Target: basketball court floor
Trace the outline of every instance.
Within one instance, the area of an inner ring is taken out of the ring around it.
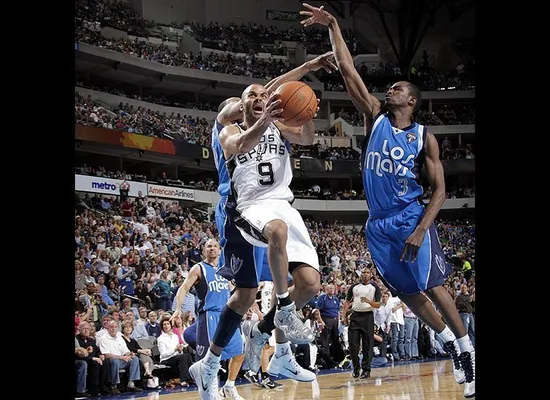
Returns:
[[[240,395],[247,400],[337,400],[367,399],[380,400],[462,400],[464,387],[455,382],[452,370],[452,363],[450,359],[444,359],[436,361],[407,362],[382,368],[376,368],[372,370],[370,379],[352,379],[350,371],[333,372],[318,375],[317,381],[307,383],[288,380],[276,380],[284,386],[273,390],[263,389],[249,383],[237,385]],[[195,386],[188,389],[159,390],[133,394],[124,394],[116,396],[104,396],[100,399],[113,399],[128,400],[132,399],[149,400],[178,400],[199,399]]]

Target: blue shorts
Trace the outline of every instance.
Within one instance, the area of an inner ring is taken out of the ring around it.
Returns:
[[[415,262],[400,261],[406,240],[413,232],[419,223],[425,211],[425,207],[416,201],[395,212],[371,212],[367,222],[365,231],[367,243],[372,258],[387,287],[395,295],[403,294],[410,295],[444,284],[444,280],[453,271],[447,264],[438,237],[436,228],[433,223],[426,233]]]
[[[236,287],[249,288],[254,288],[259,286],[259,282],[266,281],[273,281],[267,258],[267,248],[254,246],[249,243],[244,239],[236,226],[233,222],[232,216],[236,205],[232,202],[227,203],[227,197],[222,197],[215,210],[215,219],[220,238],[220,244],[221,252],[218,265],[217,273],[230,281],[234,280]]]
[[[184,330],[183,338],[186,343],[194,350],[196,351],[197,339],[197,323],[195,320],[195,322]]]
[[[196,346],[195,350],[197,355],[196,360],[197,361],[203,358],[206,354],[214,337],[220,318],[221,312],[213,311],[203,311],[198,314],[196,325]],[[221,360],[226,360],[242,354],[244,350],[242,338],[240,329],[237,329],[230,340],[227,346],[223,350],[221,356]],[[194,326],[192,325],[185,330],[187,331]]]

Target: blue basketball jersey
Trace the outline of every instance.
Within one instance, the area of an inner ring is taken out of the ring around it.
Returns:
[[[423,193],[423,189],[419,182],[419,177],[424,160],[424,146],[426,135],[425,127],[415,122],[403,130],[393,127],[387,113],[381,113],[375,119],[371,128],[370,137],[364,139],[361,158],[362,174],[364,188],[369,211],[383,211],[401,208],[418,199]]]
[[[230,291],[229,282],[224,278],[216,273],[216,268],[205,262],[200,262],[202,277],[203,277],[197,286],[197,296],[199,300],[198,312],[207,311],[216,311],[221,312],[229,299],[230,295]]]
[[[229,195],[230,191],[230,177],[227,169],[222,147],[219,138],[219,133],[223,130],[224,126],[217,121],[217,118],[214,125],[212,129],[212,147],[216,168],[218,172],[219,181],[218,188],[218,193],[223,197]]]

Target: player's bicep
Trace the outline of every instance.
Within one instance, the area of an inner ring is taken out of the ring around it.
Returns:
[[[373,118],[380,110],[380,101],[374,96],[369,93],[363,81],[354,66],[350,66],[341,70],[346,86],[348,92],[352,101],[357,109],[368,117]]]
[[[195,264],[191,269],[187,277],[182,285],[188,292],[191,288],[191,287],[195,285],[197,281],[199,281],[202,277],[201,269],[199,264]]]
[[[425,153],[426,154],[425,161],[427,178],[431,187],[434,191],[439,189],[445,191],[444,172],[440,157],[438,143],[434,135],[428,132],[426,136]]]
[[[233,154],[239,153],[239,142],[240,132],[239,128],[233,125],[231,125],[226,127],[220,132],[219,136],[219,140],[223,150],[224,150],[224,154],[226,158]]]

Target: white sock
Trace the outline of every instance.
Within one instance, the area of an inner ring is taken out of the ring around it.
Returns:
[[[235,386],[235,382],[234,380],[230,380],[228,379],[225,384],[224,387],[229,387],[227,388],[233,387]]]
[[[466,335],[460,338],[456,339],[459,348],[461,353],[464,352],[471,352],[475,350],[472,344],[468,334],[466,334]]]
[[[136,387],[135,386],[134,382],[130,380],[127,385],[127,387],[132,388]]]
[[[287,343],[276,343],[275,348],[275,354],[279,357],[285,355],[285,354],[292,355],[292,354],[289,341],[285,342]]]
[[[285,293],[278,295],[280,294],[276,294],[276,297],[280,299],[283,298],[285,298],[289,296],[289,292],[287,290]]]
[[[443,331],[437,334],[442,339],[444,343],[446,343],[450,341],[454,341],[456,338],[456,337],[452,331],[451,331],[447,325],[446,325]]]
[[[219,365],[220,361],[220,356],[216,356],[210,349],[207,352],[207,353],[202,362],[208,366],[213,367]]]

